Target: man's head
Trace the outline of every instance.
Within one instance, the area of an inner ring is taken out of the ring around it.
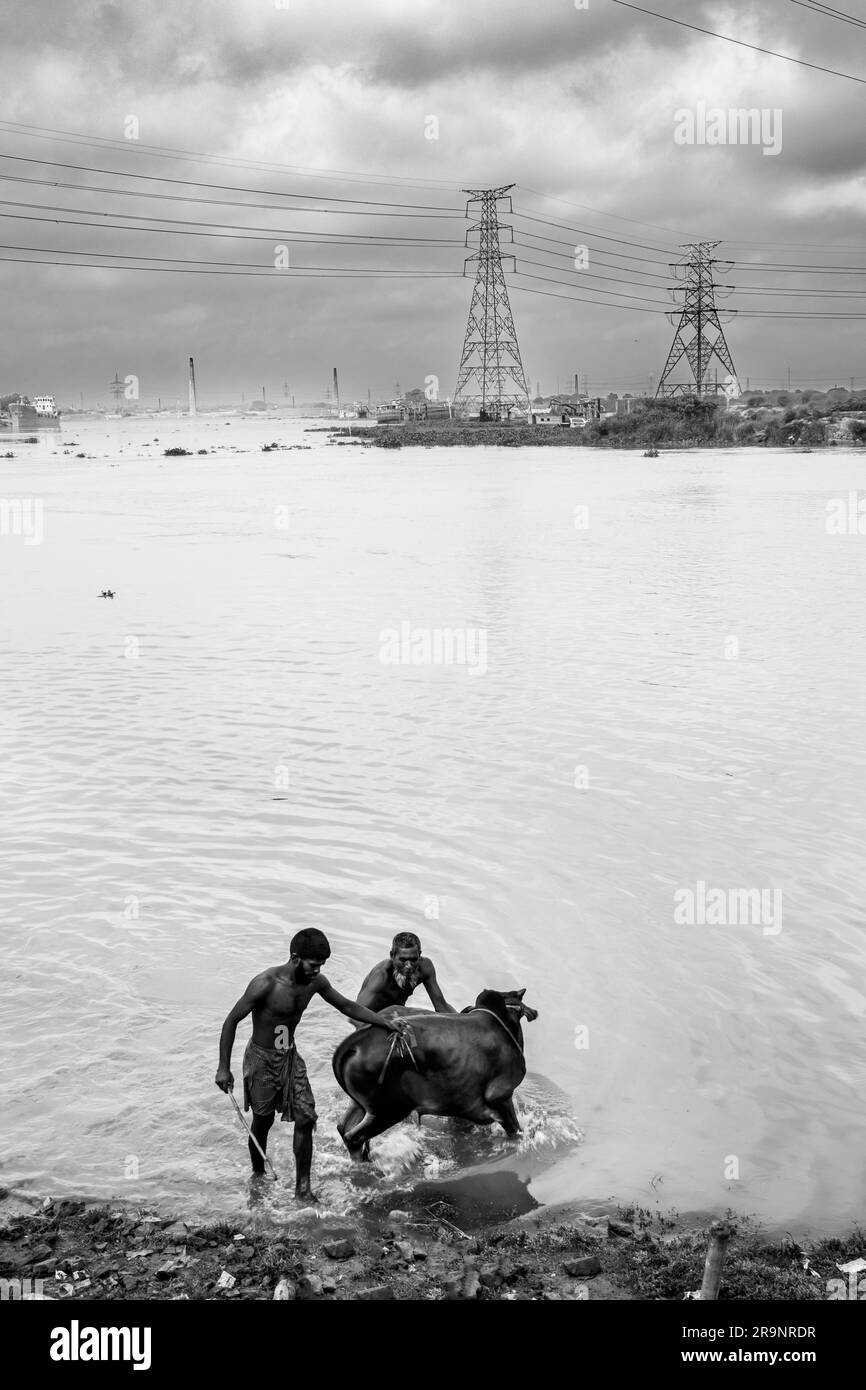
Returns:
[[[413,933],[403,932],[397,934],[393,939],[390,955],[395,983],[402,990],[413,990],[420,979],[419,964],[422,952],[419,938]]]
[[[292,939],[290,945],[290,957],[295,967],[297,976],[303,981],[310,982],[319,975],[323,964],[329,957],[331,953],[329,942],[322,932],[314,928],[307,928],[297,933]]]

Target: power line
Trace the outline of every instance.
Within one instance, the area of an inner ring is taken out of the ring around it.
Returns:
[[[433,190],[440,186],[450,191],[458,191],[459,181],[431,179],[422,183],[408,176],[367,174],[361,171],[346,171],[284,164],[274,161],[259,161],[167,147],[149,145],[139,141],[119,140],[23,124],[0,119],[0,132],[94,148],[100,148],[186,162],[194,161],[212,163],[229,167],[249,168],[270,172],[327,179],[333,182],[334,177],[351,182],[368,182],[375,186],[405,186]]]
[[[656,305],[663,311],[669,309],[669,305],[666,301],[645,299],[642,295],[624,294],[613,291],[603,290],[593,288],[592,293],[612,295],[612,297],[634,299],[640,302]],[[518,271],[524,278],[543,281],[565,287],[565,282]]]
[[[624,267],[599,259],[596,255],[592,256],[592,264],[620,271],[627,271],[667,283],[671,280],[669,275],[663,275],[657,272],[641,270],[635,270],[631,267]],[[538,253],[574,262],[573,249],[571,254],[549,250],[543,247],[538,247],[522,241],[515,241],[513,245],[526,248]],[[581,276],[589,276],[589,271],[580,271]],[[661,261],[654,261],[653,264],[667,264]],[[535,235],[530,232],[526,235]]]
[[[338,233],[318,232],[313,240],[292,229],[237,228],[230,224],[196,223],[186,219],[162,219],[148,216],[146,220],[173,224],[168,226],[142,227],[99,221],[84,222],[66,218],[56,218],[0,212],[0,217],[90,228],[197,236],[223,236],[229,239],[245,239],[269,241],[273,239],[288,240],[291,244],[314,245],[377,246],[382,243],[384,250],[420,244],[462,247],[465,242],[450,238],[414,237],[402,235],[394,237],[385,234],[363,233]],[[10,206],[34,208],[43,211],[74,212],[92,218],[114,217],[144,220],[145,214],[102,214],[86,209],[59,207],[55,205],[32,204],[0,199],[0,207]],[[190,226],[206,227],[206,230],[174,230]],[[266,232],[261,236],[252,236],[252,232]],[[214,230],[227,227],[229,231]]]
[[[462,278],[458,271],[406,270],[393,271],[376,268],[305,266],[265,269],[255,263],[208,261],[175,257],[155,257],[140,255],[128,256],[123,253],[91,252],[70,249],[22,247],[17,245],[0,243],[0,250],[40,253],[50,256],[68,255],[94,257],[101,256],[111,259],[145,261],[151,263],[244,269],[274,276],[291,277],[296,271],[321,272],[328,276],[338,277],[342,275],[363,276],[429,278]],[[108,267],[117,269],[145,267]],[[63,265],[63,261],[47,263]]]
[[[174,178],[165,176],[106,169],[96,166],[81,166],[65,162],[31,158],[0,153],[0,158],[28,164],[91,173],[103,174],[113,178],[123,178],[205,189],[209,191],[227,191],[254,194],[263,196],[309,200],[322,195],[325,202],[392,208],[396,207],[433,212],[459,212],[459,209],[443,208],[439,205],[400,204],[383,201],[331,197],[327,195],[292,193]],[[107,188],[106,192],[116,191]]]
[[[524,285],[518,284],[513,280],[509,282],[512,289],[545,297],[551,297],[569,302],[585,303],[599,307],[619,309],[656,314],[660,312],[656,309],[643,308],[639,305],[627,305],[594,300],[581,296],[558,294],[552,291],[536,290]],[[517,272],[518,277],[521,272]]]
[[[555,195],[545,194],[518,183],[515,187],[526,193],[546,201],[555,201],[582,211],[587,211],[595,215],[627,222],[634,225],[647,227],[669,233],[674,236],[681,237],[682,233],[677,230],[625,216],[614,212],[608,212],[561,198]]]
[[[786,318],[820,320],[860,320],[866,318],[866,313],[855,313],[847,314],[816,312],[738,310],[738,318]]]
[[[158,265],[120,265],[86,261],[38,259],[32,256],[13,256],[2,254],[0,264],[30,264],[62,269],[76,268],[157,274],[210,275],[219,277],[264,278],[274,279],[275,275],[287,275],[272,269],[205,269],[205,263],[182,266],[169,262]],[[581,296],[534,289],[515,282],[520,278],[541,279],[545,277],[523,276],[519,270],[510,282],[512,290],[605,308],[656,314],[663,312],[657,308],[647,308],[638,303],[624,304]],[[738,318],[763,319],[775,318],[819,320],[866,320],[866,313],[841,314],[837,313],[757,310],[738,310]],[[341,279],[358,278],[376,278],[377,272],[349,270],[294,268],[289,278]],[[406,278],[439,278],[462,279],[461,272],[406,272]],[[378,272],[379,278],[391,277],[393,272]],[[62,254],[71,256],[85,253],[70,251]],[[555,285],[563,282],[549,281]],[[42,252],[43,256],[53,253]],[[27,250],[32,248],[11,248]]]
[[[100,220],[82,221],[66,217],[44,217],[30,213],[18,214],[0,211],[0,218],[105,230],[133,231],[143,234],[162,234],[271,242],[276,237],[295,245],[355,246],[386,249],[409,249],[418,244],[448,247],[464,246],[464,242],[449,238],[390,236],[384,234],[319,232],[313,237],[306,237],[295,229],[236,228],[231,224],[190,223],[185,220],[149,218],[148,220],[172,224],[165,226],[134,226]],[[733,265],[742,273],[765,272],[779,274],[851,276],[866,274],[866,266],[847,267],[812,265],[800,263],[782,264],[734,261]],[[112,216],[142,219],[136,214],[98,214],[89,210],[0,200],[0,205],[32,208],[42,211],[76,212],[89,218]],[[631,280],[625,275],[600,275],[588,270],[580,270],[581,280],[600,280],[651,288],[646,280]],[[572,261],[571,254],[536,247],[521,241],[514,241],[514,245],[558,259]],[[633,269],[594,258],[593,264],[620,272]],[[646,270],[634,272],[654,280],[668,282],[669,276]],[[555,266],[521,257],[523,263],[556,270]],[[737,289],[738,293],[770,287],[743,286]],[[844,293],[848,291],[826,289],[827,294]],[[793,287],[780,293],[798,293],[797,287]]]
[[[772,273],[821,274],[849,275],[866,273],[866,267],[817,266],[813,265],[754,262],[741,262],[735,261],[731,263],[740,271],[762,270]]]
[[[866,28],[866,23],[862,20],[826,5],[814,3],[806,3],[806,0],[791,0],[791,2],[813,13],[857,27]]]
[[[746,285],[725,287],[731,289],[735,295],[743,295],[764,294],[786,296],[808,296],[817,298],[838,296],[851,298],[866,294],[866,289],[834,288],[820,288]],[[572,272],[582,281],[596,279],[609,280],[613,283],[631,284],[641,288],[659,288],[640,281],[636,281],[614,276],[598,276],[585,270]],[[519,263],[533,265],[565,274],[564,269],[521,257]],[[614,293],[607,291],[593,287],[593,293]],[[658,276],[654,278],[670,283],[670,277]],[[763,270],[769,267],[754,265],[753,270]],[[513,244],[519,247],[523,243],[517,242]],[[549,255],[558,255],[559,253],[548,252]],[[568,282],[558,281],[564,284]]]
[[[656,257],[649,257],[637,256],[627,252],[615,251],[605,247],[600,249],[605,254],[627,260],[642,262],[647,264],[668,265],[670,259],[660,259]],[[539,240],[551,242],[557,245],[569,246],[571,250],[570,258],[573,258],[575,250],[573,242],[558,238],[550,237],[521,228],[521,234]],[[588,242],[588,249],[593,250],[593,242]],[[534,250],[543,251],[542,247],[535,247]]]
[[[0,180],[30,185],[98,193],[104,195],[208,205],[261,210],[271,213],[283,211],[295,215],[313,213],[332,216],[418,218],[429,220],[464,220],[462,215],[450,214],[432,214],[421,212],[364,212],[345,209],[297,207],[281,209],[266,205],[235,200],[205,198],[189,195],[162,193],[138,189],[108,188],[102,186],[35,178],[19,175],[0,173]]]
[[[157,274],[198,274],[222,276],[226,278],[232,276],[247,278],[265,277],[273,279],[275,275],[282,273],[271,270],[242,271],[238,270],[215,270],[175,267],[168,265],[159,267],[126,265],[122,266],[107,264],[67,261],[38,260],[28,257],[0,256],[0,263],[30,264],[66,268],[102,269],[116,271],[134,271]],[[330,272],[316,276],[305,271],[293,271],[291,278],[346,279],[356,277],[349,273],[338,275]],[[448,273],[440,278],[463,279],[459,272]],[[84,254],[71,252],[68,254]]]
[[[610,241],[623,245],[633,246],[643,250],[650,250],[666,254],[671,254],[668,248],[655,246],[615,237],[594,230],[590,231],[573,227],[567,224],[563,224],[515,210],[514,216],[532,222],[574,232],[582,236],[592,236],[599,240]]]
[[[681,27],[737,45],[770,56],[866,86],[866,78],[860,77],[790,56],[712,31],[634,4],[627,0],[610,0],[613,3]]]

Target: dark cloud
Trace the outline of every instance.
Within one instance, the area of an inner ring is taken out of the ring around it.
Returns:
[[[666,262],[681,241],[699,236],[724,238],[729,255],[777,257],[779,243],[862,242],[862,112],[866,90],[597,0],[584,12],[566,3],[365,0],[323,5],[294,0],[283,10],[272,0],[29,1],[4,33],[5,118],[121,142],[101,149],[4,133],[0,148],[7,154],[224,184],[463,207],[453,188],[516,181],[515,208],[562,225],[534,228],[553,239],[517,249],[524,271],[566,280],[561,292],[599,299],[605,283],[576,280],[569,247],[585,239],[608,274],[635,281],[634,294],[662,297]],[[461,280],[253,280],[0,264],[0,293],[18,326],[16,385],[93,393],[117,370],[138,372],[156,394],[167,395],[190,350],[217,396],[246,381],[276,390],[288,374],[300,394],[318,394],[337,354],[349,392],[441,375],[445,391],[452,387],[471,285]],[[657,374],[671,330],[663,318],[514,290],[513,303],[530,376],[548,381],[579,368],[604,381]],[[322,232],[361,229],[463,239],[465,223],[365,221],[274,211],[119,197],[49,187],[52,180],[142,188],[128,180],[0,160],[0,172],[44,178],[44,186],[0,180],[1,198],[123,214]],[[860,59],[847,28],[788,4],[748,9],[663,0],[658,9],[783,52],[856,72]],[[272,265],[273,246],[262,242],[75,228],[13,219],[1,204],[0,242],[19,246],[131,252]],[[854,358],[860,324],[739,319],[731,330],[732,345],[743,375],[780,374],[793,354],[796,376],[824,362],[835,371]],[[783,109],[783,152],[769,159],[754,147],[684,148],[673,141],[675,111],[701,101],[721,107],[764,106]],[[460,270],[461,247],[335,247],[292,249],[293,262]],[[415,179],[421,187],[284,177],[274,172],[156,158],[144,145],[223,153],[245,159]],[[140,145],[123,144],[123,123],[130,113],[141,121]],[[424,123],[431,114],[439,121],[439,139],[425,140]],[[606,242],[602,234],[644,244],[649,250]],[[269,202],[263,195],[224,194],[229,200]],[[557,286],[524,281],[540,291],[557,293]],[[532,225],[516,221],[520,240]]]

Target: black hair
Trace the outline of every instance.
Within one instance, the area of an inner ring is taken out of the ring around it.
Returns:
[[[323,961],[330,957],[331,949],[326,936],[320,930],[313,928],[309,928],[299,931],[292,939],[290,945],[290,955],[305,959],[311,959]]]
[[[409,932],[400,932],[393,939],[391,947],[391,956],[399,949],[416,949],[421,950],[421,942],[416,934]]]

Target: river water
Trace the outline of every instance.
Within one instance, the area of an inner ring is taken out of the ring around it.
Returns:
[[[285,959],[294,930],[319,926],[333,944],[328,978],[350,996],[397,930],[417,930],[457,1008],[486,988],[522,987],[540,1018],[525,1029],[529,1077],[518,1097],[525,1133],[516,1151],[494,1129],[456,1138],[441,1125],[405,1126],[375,1144],[381,1185],[499,1166],[519,1172],[536,1201],[623,1202],[661,1210],[752,1212],[771,1228],[840,1230],[864,1212],[864,762],[866,535],[828,533],[827,506],[862,483],[863,453],[691,452],[657,458],[579,449],[378,450],[336,445],[301,424],[211,417],[73,423],[0,461],[0,497],[34,504],[7,515],[0,541],[2,598],[3,1086],[0,1182],[30,1193],[130,1198],[196,1214],[239,1212],[249,1200],[243,1133],[213,1079],[221,1019],[255,972]],[[346,1022],[318,1000],[298,1031],[321,1113],[314,1178],[329,1209],[346,1210],[359,1196],[333,1127],[341,1102],[328,1062]],[[461,630],[464,662],[412,664],[441,629]],[[764,890],[765,915],[731,922],[733,896]],[[275,1128],[271,1149],[278,1170],[291,1174],[290,1126]],[[725,895],[726,912],[702,910],[700,883]],[[276,1216],[292,1210],[282,1184],[268,1198]],[[167,459],[162,450],[179,443],[208,454]],[[233,1060],[237,1077],[248,1026],[242,1024]],[[268,440],[310,447],[262,452]]]

